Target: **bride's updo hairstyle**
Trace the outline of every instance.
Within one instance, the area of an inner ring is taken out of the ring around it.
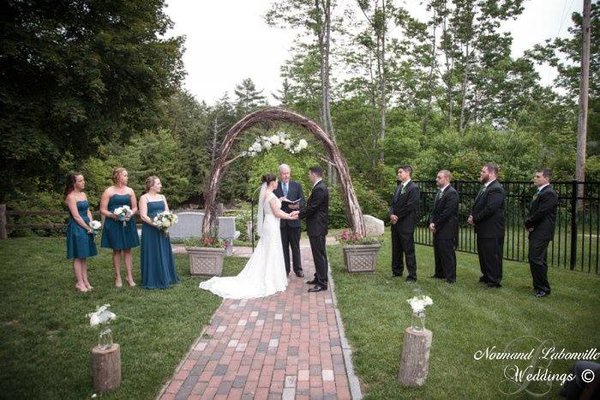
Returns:
[[[272,182],[276,180],[277,179],[275,175],[273,174],[266,174],[262,176],[262,182],[266,183],[267,186]]]

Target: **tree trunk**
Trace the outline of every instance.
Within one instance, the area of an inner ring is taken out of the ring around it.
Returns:
[[[6,209],[6,204],[0,204],[0,239],[6,239],[7,237],[7,231],[6,224],[7,226]]]
[[[432,339],[432,332],[426,329],[419,331],[413,331],[411,327],[407,327],[405,331],[403,347],[399,372],[398,377],[398,382],[406,386],[412,387],[421,386],[424,384],[428,374],[429,356]]]
[[[380,40],[380,54],[378,58],[380,81],[380,109],[381,119],[380,134],[381,146],[385,138],[386,120],[386,73],[385,54],[386,27],[386,4],[385,0],[382,0],[383,27],[381,27]],[[380,155],[380,160],[383,165],[384,162],[384,152],[382,148]]]
[[[330,0],[316,1],[317,7],[322,6],[323,17],[321,30],[318,34],[319,41],[321,81],[322,93],[321,119],[325,133],[335,142],[335,137],[330,108],[330,67],[329,63],[331,34],[331,4]],[[328,173],[328,181],[330,186],[334,186],[337,182],[336,171],[332,164],[328,163],[327,167]]]
[[[436,29],[437,25],[436,20],[436,12],[434,9],[433,22],[432,42],[431,61],[431,65],[428,78],[428,95],[427,104],[423,119],[422,128],[422,133],[427,134],[431,104],[432,104],[433,92],[432,88],[433,86],[433,79],[434,71],[436,64]]]
[[[114,344],[106,350],[97,346],[92,349],[92,365],[93,387],[96,392],[102,393],[113,390],[119,387],[121,383],[121,371],[120,348],[119,344]]]
[[[469,43],[466,43],[464,66],[463,79],[462,78],[461,93],[462,97],[461,100],[461,107],[459,125],[459,132],[463,133],[465,129],[465,119],[467,99],[467,90],[469,70],[470,59],[469,52]]]
[[[585,176],[586,151],[587,133],[588,106],[589,78],[590,46],[590,26],[591,0],[584,0],[582,28],[583,40],[582,50],[581,69],[579,105],[578,130],[577,139],[576,168],[576,180],[580,182],[585,182]],[[584,185],[580,184],[578,187],[578,197],[582,198],[584,194]]]

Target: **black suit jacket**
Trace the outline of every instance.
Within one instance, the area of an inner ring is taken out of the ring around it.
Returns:
[[[411,180],[404,189],[404,194],[401,193],[393,198],[390,208],[390,214],[396,215],[398,217],[397,228],[400,233],[413,233],[414,231],[417,220],[417,216],[420,200],[420,191],[416,184]]]
[[[499,238],[504,236],[505,220],[504,210],[505,208],[505,192],[502,185],[496,180],[487,187],[485,191],[477,196],[473,205],[471,212],[475,226],[475,231],[480,238]]]
[[[435,224],[436,231],[434,235],[439,239],[448,239],[457,240],[458,232],[458,220],[459,198],[458,192],[451,185],[444,189],[442,197],[434,201],[434,207],[430,217],[429,222]]]
[[[306,218],[307,224],[307,230],[308,236],[325,236],[328,231],[328,217],[329,195],[327,187],[323,181],[319,181],[313,188],[311,193],[307,201],[307,205],[300,210],[299,218],[302,219]]]
[[[542,189],[539,193],[535,195],[533,200],[531,203],[529,212],[524,226],[528,229],[533,228],[533,230],[529,234],[529,239],[546,240],[553,240],[556,217],[556,212],[558,204],[558,196],[552,186],[548,185]]]
[[[302,187],[300,183],[292,180],[290,180],[288,184],[288,191],[287,198],[292,201],[295,200],[300,199],[299,205],[301,210],[304,207],[305,203]],[[301,226],[300,220],[291,220],[281,219],[280,224],[281,228],[287,227],[298,228]],[[278,198],[284,197],[282,186],[282,182],[280,181],[277,187],[273,192]],[[281,210],[287,213],[294,211],[289,208],[290,203],[282,202]]]

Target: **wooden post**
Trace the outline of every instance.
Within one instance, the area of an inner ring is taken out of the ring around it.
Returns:
[[[432,332],[426,329],[419,331],[415,331],[409,326],[405,331],[403,347],[400,368],[398,375],[398,382],[406,386],[412,387],[421,386],[424,384],[428,374],[429,356],[432,339]]]
[[[121,372],[120,349],[119,344],[113,344],[107,349],[97,346],[92,349],[92,364],[93,386],[95,391],[102,393],[113,390],[119,387],[121,382]]]
[[[6,239],[7,237],[7,231],[6,227],[7,223],[6,212],[6,204],[0,204],[0,240],[2,239]]]

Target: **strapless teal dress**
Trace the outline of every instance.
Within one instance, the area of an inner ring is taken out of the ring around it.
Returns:
[[[139,246],[139,237],[137,231],[135,218],[133,217],[124,224],[123,221],[116,221],[111,218],[105,218],[104,223],[101,244],[101,248],[110,248],[114,250],[124,250]],[[116,194],[110,197],[107,209],[111,212],[120,207],[126,205],[131,208],[130,196],[127,194],[122,195]]]
[[[149,289],[166,288],[179,281],[175,268],[175,264],[169,236],[165,234],[154,226],[143,223],[142,229],[141,248],[141,265],[142,287]],[[156,201],[149,201],[147,206],[148,210],[148,217],[153,218],[159,213],[165,210],[165,203],[161,200]]]
[[[70,216],[67,228],[66,236],[67,246],[67,259],[81,258],[85,258],[97,255],[97,250],[93,235],[87,233],[87,230],[82,227],[74,220],[73,216]],[[89,205],[87,200],[76,202],[77,208],[79,214],[88,225],[90,221],[87,214]]]

